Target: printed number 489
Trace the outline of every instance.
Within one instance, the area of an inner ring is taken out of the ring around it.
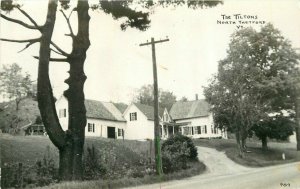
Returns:
[[[280,186],[283,187],[290,187],[290,183],[280,183]]]

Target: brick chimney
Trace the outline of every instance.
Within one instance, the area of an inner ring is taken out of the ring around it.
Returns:
[[[198,94],[195,94],[195,100],[198,100]]]

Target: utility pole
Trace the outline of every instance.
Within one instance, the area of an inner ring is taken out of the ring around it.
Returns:
[[[158,175],[161,175],[162,173],[162,163],[161,154],[160,135],[159,117],[158,112],[158,91],[157,72],[156,60],[155,49],[155,44],[157,43],[161,43],[169,41],[169,39],[167,39],[155,41],[153,37],[152,37],[150,42],[143,43],[138,46],[144,46],[151,45],[152,47],[152,54],[153,68],[154,92],[153,90],[154,96],[154,127],[155,155],[156,170]]]

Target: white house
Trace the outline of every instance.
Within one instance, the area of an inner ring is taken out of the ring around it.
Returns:
[[[210,110],[210,105],[204,100],[197,100],[193,101],[189,101],[185,102],[181,101],[174,103],[169,113],[166,110],[162,118],[163,131],[162,132],[162,138],[166,138],[173,134],[178,133],[178,132],[184,135],[189,136],[193,138],[217,138],[221,137],[223,138],[227,138],[227,133],[215,127],[214,126],[213,118],[212,113],[208,110]]]
[[[127,121],[124,138],[127,139],[133,140],[137,140],[154,139],[154,108],[151,106],[146,105],[137,103],[131,103],[127,108],[123,114],[123,116],[126,120]]]
[[[123,138],[124,130],[126,126],[126,121],[123,117],[120,111],[115,107],[113,103],[107,102],[103,102],[92,100],[87,100],[86,98],[85,102],[86,110],[87,124],[85,128],[85,136],[97,136],[107,138]],[[56,109],[59,119],[61,125],[63,130],[67,130],[68,126],[68,103],[67,99],[62,95],[56,102]]]
[[[130,104],[126,109],[123,114],[116,107],[113,103],[96,101],[94,100],[85,100],[87,123],[85,130],[85,136],[97,136],[107,138],[113,138],[133,140],[139,140],[154,139],[154,108],[151,106],[135,103]],[[219,138],[217,137],[227,138],[227,133],[214,127],[212,114],[209,111],[209,104],[204,100],[196,100],[185,102],[180,101],[178,102],[174,103],[169,113],[166,109],[163,111],[159,110],[161,130],[160,131],[162,138],[165,139],[172,135],[179,133],[194,138]],[[63,129],[67,131],[68,125],[68,104],[67,99],[62,95],[56,102],[57,113]]]

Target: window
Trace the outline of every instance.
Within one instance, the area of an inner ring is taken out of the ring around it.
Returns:
[[[137,113],[135,111],[134,113],[130,113],[130,121],[136,121],[137,119]]]
[[[166,114],[164,114],[164,120],[163,121],[167,122],[168,120],[168,115]]]
[[[188,135],[189,133],[189,127],[184,127],[183,129],[183,133],[184,135]]]
[[[201,127],[202,129],[202,133],[207,134],[207,126],[205,125]]]
[[[66,109],[60,109],[59,112],[59,118],[66,117]]]
[[[183,127],[183,134],[186,135],[193,135],[193,127]]]
[[[88,132],[93,132],[94,134],[95,130],[95,124],[93,123],[88,123]]]
[[[118,136],[123,136],[123,131],[124,133],[123,129],[118,129]]]
[[[201,127],[199,126],[195,126],[194,129],[194,134],[201,134]]]

